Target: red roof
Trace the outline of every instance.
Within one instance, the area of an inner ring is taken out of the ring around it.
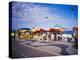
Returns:
[[[56,32],[61,31],[59,29],[51,28],[47,31],[50,32]]]
[[[34,31],[35,33],[42,32],[57,32],[62,31],[60,29],[50,28],[49,30],[39,29]]]
[[[39,30],[42,32],[46,32],[46,30],[42,29]]]
[[[40,29],[38,30],[33,31],[36,33],[39,32],[46,32],[46,30],[42,29]]]

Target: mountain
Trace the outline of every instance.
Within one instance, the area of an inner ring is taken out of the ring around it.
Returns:
[[[72,29],[71,31],[64,31],[64,34],[72,34],[73,33]]]

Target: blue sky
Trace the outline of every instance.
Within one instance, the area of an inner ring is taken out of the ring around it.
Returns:
[[[21,2],[13,2],[12,5],[12,29],[15,30],[22,28],[31,28],[32,29],[35,25],[40,28],[47,29],[48,28],[52,28],[56,26],[57,25],[58,25],[67,29],[68,30],[72,30],[73,27],[78,25],[78,10],[77,12],[78,8],[76,5],[61,5],[57,4],[59,5],[55,4],[51,4],[39,3],[35,3]]]

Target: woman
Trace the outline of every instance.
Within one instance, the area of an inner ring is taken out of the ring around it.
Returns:
[[[74,34],[73,32],[72,36],[74,39],[74,46],[77,50],[78,48],[78,27],[73,27]]]

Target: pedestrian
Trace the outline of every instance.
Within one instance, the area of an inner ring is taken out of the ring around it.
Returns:
[[[74,27],[73,30],[74,31],[72,35],[72,36],[74,39],[74,46],[77,50],[78,48],[78,27]]]
[[[54,34],[52,32],[51,36],[51,40],[54,40]]]

